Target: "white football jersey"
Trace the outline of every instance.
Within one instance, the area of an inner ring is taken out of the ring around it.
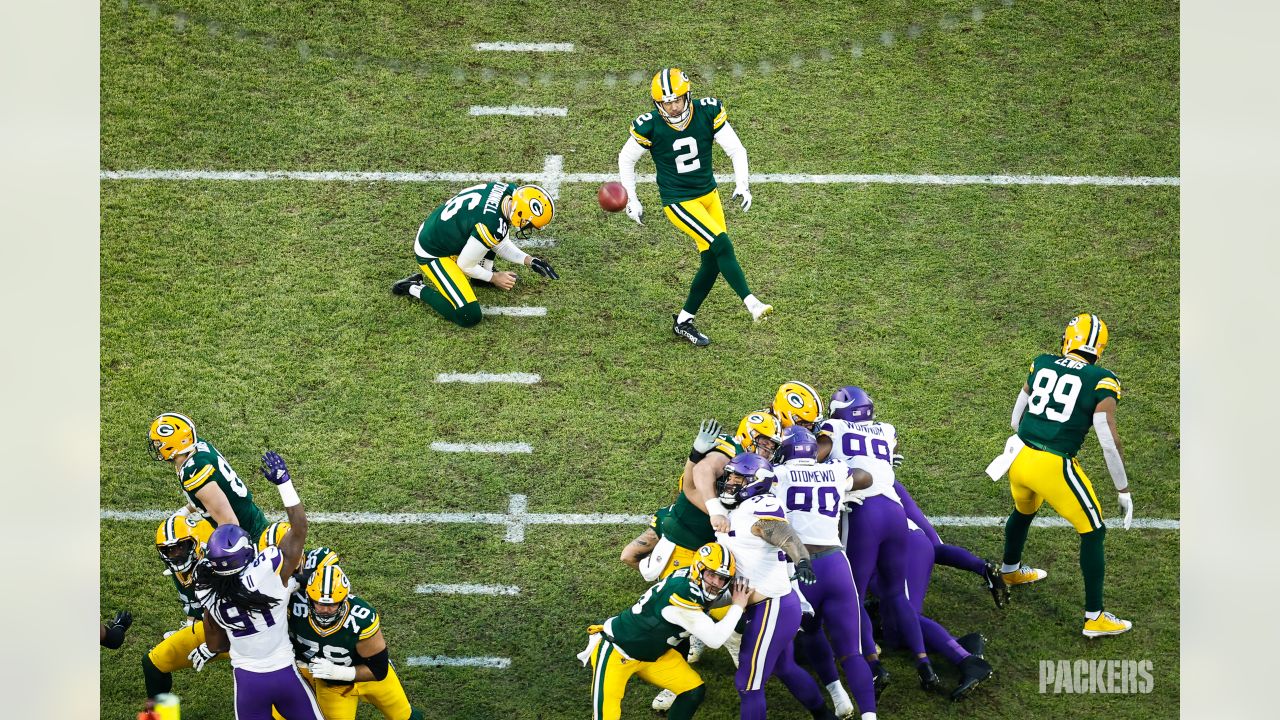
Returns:
[[[279,601],[266,612],[248,611],[224,600],[211,603],[207,601],[211,590],[202,590],[198,596],[216,623],[226,629],[230,642],[230,658],[232,666],[256,672],[269,672],[291,666],[294,660],[294,652],[288,630],[288,617],[291,593],[297,588],[297,582],[290,576],[286,583],[277,572],[284,559],[277,547],[268,546],[241,572],[240,579],[246,588],[260,592]]]
[[[774,466],[776,477],[773,493],[780,499],[785,509],[787,518],[803,542],[810,545],[843,546],[839,532],[839,521],[843,499],[851,484],[849,477],[850,468],[843,462],[833,459],[820,463],[805,459],[798,459]]]
[[[717,533],[717,540],[729,548],[737,564],[737,574],[746,577],[756,590],[767,597],[776,598],[785,596],[792,591],[786,555],[778,548],[752,533],[752,528],[761,518],[765,518],[764,522],[786,522],[785,511],[775,495],[765,494],[750,498],[729,511],[728,518],[732,529],[727,533]]]
[[[894,488],[895,472],[891,460],[897,445],[896,430],[891,424],[875,421],[866,421],[854,423],[837,419],[830,419],[823,422],[817,434],[831,437],[832,449],[828,458],[845,462],[849,467],[864,470],[872,476],[872,485],[868,488],[857,492],[864,497],[883,495],[901,504],[901,500]]]

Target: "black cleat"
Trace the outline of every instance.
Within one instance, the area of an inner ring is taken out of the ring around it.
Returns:
[[[974,632],[957,639],[957,643],[972,655],[980,658],[984,657],[985,646],[986,638],[980,633]]]
[[[692,319],[687,320],[682,323],[675,322],[678,315],[673,315],[673,331],[677,336],[687,340],[696,346],[700,347],[704,347],[710,344],[710,339],[699,331],[694,325]]]
[[[873,675],[873,687],[876,700],[879,701],[880,697],[890,681],[890,674],[881,664],[877,663],[872,667]]]
[[[988,589],[992,594],[995,603],[998,608],[1003,608],[1008,603],[1009,597],[1009,589],[1002,576],[999,566],[995,563],[990,561],[986,561],[984,578]]]
[[[423,273],[419,272],[398,281],[392,285],[391,289],[392,295],[403,296],[408,295],[411,287],[424,282],[424,278]]]
[[[958,701],[969,695],[978,685],[992,676],[993,672],[991,665],[984,659],[973,654],[960,663],[961,677],[961,682],[950,694],[951,700]]]
[[[814,720],[839,720],[838,716],[828,708],[824,706],[823,708],[816,710],[810,710],[811,714]]]
[[[916,667],[922,689],[929,692],[940,692],[942,688],[942,683],[928,659],[918,663]]]

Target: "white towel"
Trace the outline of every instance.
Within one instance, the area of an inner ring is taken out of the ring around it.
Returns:
[[[589,635],[589,643],[586,649],[576,656],[582,662],[583,666],[588,666],[592,655],[595,649],[601,641],[602,637],[601,633],[593,633]]]
[[[1021,449],[1026,445],[1016,434],[1009,437],[1006,441],[1003,453],[994,459],[987,467],[985,472],[994,482],[998,482],[1008,471]]]

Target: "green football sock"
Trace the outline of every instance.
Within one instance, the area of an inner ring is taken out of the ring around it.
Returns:
[[[144,655],[141,661],[147,696],[153,698],[159,694],[171,692],[173,685],[172,674],[160,671],[152,662],[148,656]]]
[[[751,294],[745,275],[736,257],[732,244],[727,233],[720,233],[710,249],[715,255],[719,264],[719,268],[725,279],[740,299],[744,299]]]
[[[480,322],[481,314],[478,301],[465,304],[460,308],[454,308],[451,302],[429,285],[423,285],[418,298],[431,307],[442,317],[462,327],[472,327]]]
[[[1029,515],[1021,513],[1015,508],[1007,520],[1005,528],[1005,545],[1003,559],[1004,565],[1016,565],[1020,563],[1028,532],[1034,518],[1034,513]]]
[[[1103,526],[1096,530],[1080,535],[1080,564],[1084,581],[1085,593],[1085,611],[1090,612],[1100,612],[1103,608],[1103,589],[1105,574],[1105,561],[1104,544],[1106,527]]]
[[[668,720],[690,720],[705,697],[706,691],[704,684],[677,695],[667,713]]]
[[[720,272],[719,265],[715,254],[710,250],[700,252],[700,265],[693,279],[688,296],[683,308],[687,312],[695,315],[714,285],[716,278]]]

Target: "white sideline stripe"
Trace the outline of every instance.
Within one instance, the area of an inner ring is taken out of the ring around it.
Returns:
[[[438,383],[501,383],[534,384],[541,380],[541,375],[533,373],[512,372],[510,373],[438,373],[434,381]]]
[[[505,669],[510,667],[512,661],[508,658],[498,657],[459,657],[437,656],[417,656],[407,658],[407,666],[438,667],[477,667],[482,668]]]
[[[547,310],[545,307],[533,306],[481,306],[482,315],[526,317],[540,317],[547,315]]]
[[[579,183],[599,183],[617,180],[617,173],[565,173],[549,178],[547,173],[529,172],[361,172],[339,171],[270,171],[264,170],[232,171],[139,169],[122,171],[104,170],[99,173],[102,180],[236,181],[275,181],[292,180],[318,182],[402,182],[406,183],[524,181],[548,184]],[[751,183],[796,184],[900,184],[923,185],[1067,185],[1090,186],[1180,186],[1180,177],[1016,175],[924,175],[890,174],[825,175],[813,174],[759,174],[750,176]],[[653,173],[637,176],[637,182],[652,183],[657,182]],[[727,182],[733,179],[731,174],[717,175],[717,181]]]
[[[528,498],[521,494],[514,494],[509,497],[507,513],[377,513],[359,512],[337,513],[309,513],[309,517],[316,522],[336,524],[412,525],[435,524],[481,524],[505,526],[505,540],[514,543],[523,542],[527,525],[640,525],[649,523],[650,515],[589,513],[581,514],[546,513],[527,513]],[[929,518],[936,527],[1000,527],[1007,521],[1006,516],[941,516]],[[100,515],[101,520],[140,521],[159,521],[168,517],[172,510],[127,511],[102,509]],[[1158,519],[1138,518],[1133,521],[1134,528],[1180,531],[1180,521],[1176,519]],[[1058,517],[1036,518],[1034,525],[1062,528],[1071,527],[1064,519]]]
[[[515,116],[546,116],[563,117],[567,116],[567,108],[561,107],[548,107],[520,106],[470,106],[469,115],[476,116],[508,115]]]
[[[472,45],[473,50],[478,51],[532,52],[573,52],[575,48],[574,43],[557,43],[549,42],[539,43],[511,42],[500,41],[496,42],[486,42],[476,43]]]
[[[521,442],[499,443],[460,443],[432,442],[430,446],[433,451],[457,453],[494,453],[501,454],[524,453],[531,453],[533,449],[531,445]]]
[[[415,592],[421,594],[447,594],[470,595],[518,595],[521,589],[516,586],[465,584],[421,584],[415,587]]]

